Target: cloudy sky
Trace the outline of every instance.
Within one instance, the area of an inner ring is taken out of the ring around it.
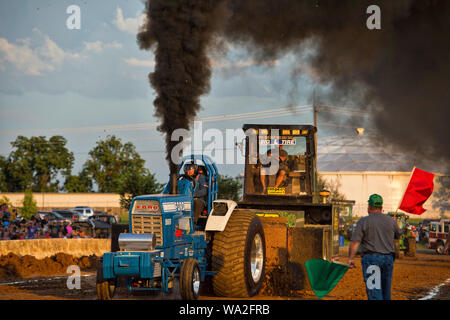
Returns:
[[[62,135],[68,139],[68,147],[75,155],[76,162],[73,172],[77,173],[97,141],[115,133],[124,142],[131,141],[145,160],[147,166],[161,182],[166,180],[168,172],[164,157],[163,138],[156,129],[158,119],[154,117],[153,101],[155,94],[148,82],[147,77],[154,67],[153,53],[139,49],[136,42],[136,33],[141,22],[144,5],[141,0],[108,0],[86,1],[41,0],[37,1],[13,0],[0,3],[0,154],[7,156],[11,150],[10,143],[19,135],[43,135],[49,137],[53,135]],[[280,109],[289,105],[300,106],[311,104],[310,98],[314,88],[314,73],[305,66],[295,66],[305,71],[296,80],[296,89],[293,94],[290,73],[294,59],[289,55],[279,60],[257,64],[241,49],[231,44],[227,55],[210,57],[213,70],[210,93],[202,98],[202,109],[197,118],[206,120],[202,128],[235,129],[242,127],[242,123],[313,123],[313,114],[309,108]],[[67,29],[66,22],[70,15],[65,12],[70,5],[77,5],[81,10],[81,29]],[[223,173],[235,175],[243,171],[242,165],[218,167]],[[318,135],[334,134],[335,126],[324,124]]]

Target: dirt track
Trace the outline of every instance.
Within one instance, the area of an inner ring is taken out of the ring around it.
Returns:
[[[5,300],[13,299],[20,300],[42,300],[63,299],[96,300],[95,277],[96,257],[86,257],[75,259],[68,255],[60,254],[55,256],[41,260],[37,260],[29,256],[19,258],[13,255],[0,257],[0,299]],[[400,259],[395,261],[392,289],[392,300],[416,300],[427,296],[431,289],[443,283],[450,278],[450,256],[440,256],[429,250],[418,251],[417,257]],[[349,270],[337,285],[323,300],[365,300],[366,297],[359,258],[356,262],[357,268]],[[71,264],[78,264],[82,267],[81,289],[68,290],[66,284],[67,280],[66,267]],[[291,296],[273,296],[261,295],[251,298],[256,300],[263,299],[317,299],[312,291],[303,290],[292,292]],[[165,295],[138,297],[129,295],[124,288],[120,288],[117,299],[177,299],[177,295]],[[450,282],[446,283],[432,299],[450,300]],[[207,294],[200,297],[202,299],[219,299],[212,295]],[[344,249],[340,261],[345,262],[345,254]]]

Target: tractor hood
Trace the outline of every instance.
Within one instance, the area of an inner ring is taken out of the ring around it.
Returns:
[[[130,214],[147,214],[182,213],[186,213],[190,212],[192,204],[192,197],[189,195],[184,195],[176,194],[178,195],[166,194],[157,194],[155,195],[147,195],[139,196],[134,198],[130,210]]]

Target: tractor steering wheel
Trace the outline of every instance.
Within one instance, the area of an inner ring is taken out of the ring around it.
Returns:
[[[181,181],[183,177],[184,178],[191,181],[194,181],[194,178],[191,176],[187,174],[181,174],[178,178],[178,182],[180,179]]]

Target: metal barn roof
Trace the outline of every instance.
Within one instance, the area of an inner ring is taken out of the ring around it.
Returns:
[[[391,152],[384,148],[375,146],[367,135],[349,137],[339,136],[324,137],[318,139],[318,170],[331,172],[340,171],[397,171],[406,172],[411,171],[414,166],[414,162],[412,158],[408,158],[403,154]]]

